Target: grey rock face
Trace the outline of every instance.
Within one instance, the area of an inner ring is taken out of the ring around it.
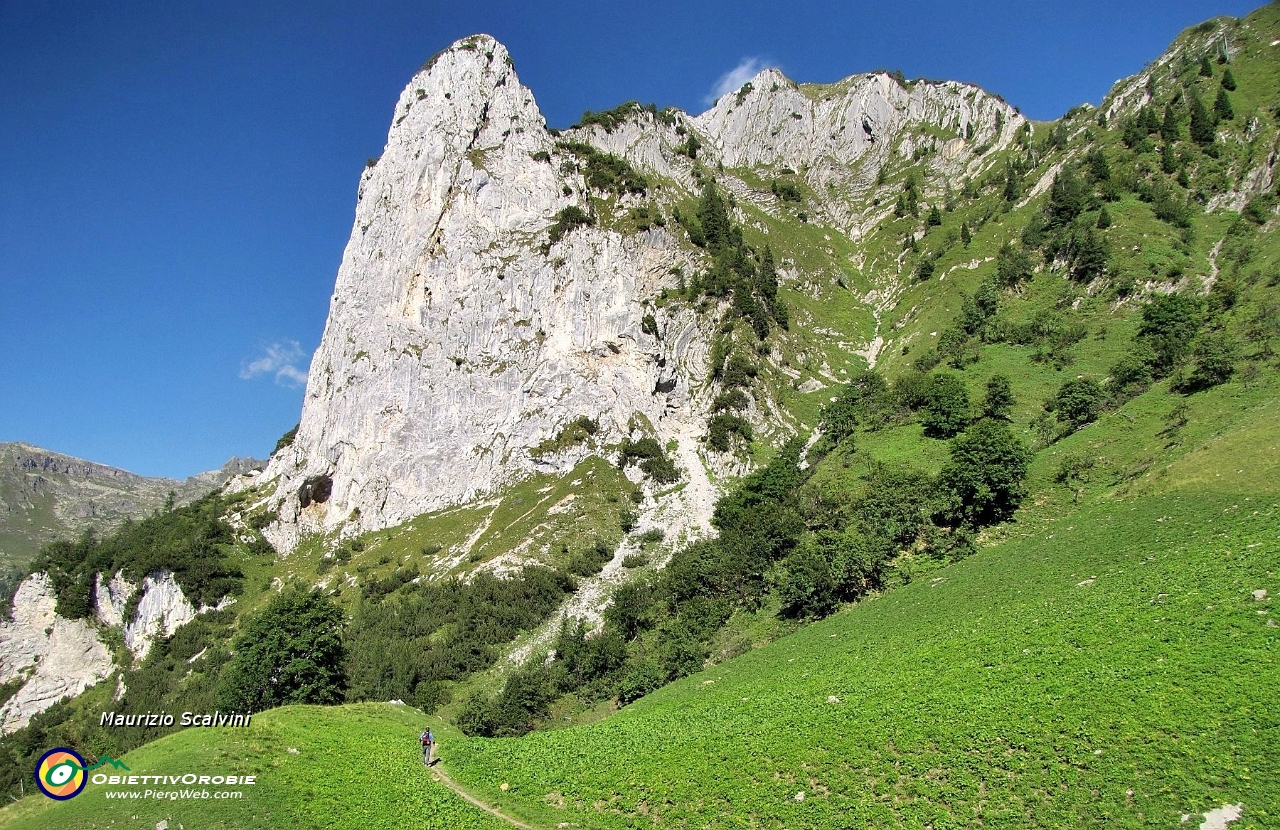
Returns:
[[[146,577],[141,588],[142,592],[135,615],[124,627],[124,642],[139,661],[145,658],[156,636],[168,636],[195,617],[197,611],[186,598],[171,571],[159,571]]]
[[[138,587],[124,579],[122,574],[118,572],[109,580],[105,582],[101,573],[95,574],[94,593],[97,619],[105,625],[120,628],[124,627],[124,611],[129,600]]]
[[[47,574],[37,573],[23,581],[15,595],[11,620],[0,622],[0,684],[24,677],[25,682],[14,696],[0,707],[0,734],[7,734],[27,725],[31,717],[67,697],[73,697],[108,676],[115,668],[111,655],[92,627],[80,620],[68,620],[56,614],[53,587]]]
[[[935,173],[955,179],[984,170],[983,156],[974,150],[981,146],[998,149],[1010,143],[1026,121],[1011,106],[973,86],[955,82],[919,81],[904,85],[884,73],[854,76],[829,86],[797,85],[773,68],[758,73],[741,92],[726,94],[707,112],[692,120],[697,129],[711,139],[712,150],[726,167],[766,167],[801,171],[816,194],[835,193],[820,204],[834,224],[853,232],[868,219],[850,206],[875,187],[878,173],[894,156],[911,159],[918,149],[928,149]],[[937,138],[938,131],[955,133],[952,139]]]
[[[14,597],[11,619],[0,622],[0,684],[24,677],[22,688],[0,709],[0,735],[25,727],[33,715],[40,713],[65,697],[73,697],[111,674],[117,668],[96,627],[83,620],[69,620],[57,614],[53,584],[47,573],[35,573],[21,583]],[[197,609],[187,600],[171,571],[158,571],[147,576],[140,587],[128,582],[119,572],[106,581],[100,573],[95,575],[94,590],[97,624],[123,629],[124,642],[138,661],[144,660],[156,636],[168,636],[195,617]],[[143,591],[132,619],[125,620],[124,611],[137,589]],[[226,599],[216,607],[221,608],[235,600]]]
[[[588,208],[581,176],[532,156],[557,151],[530,92],[519,83],[502,45],[481,36],[457,44],[414,78],[401,97],[384,155],[362,178],[355,227],[341,266],[323,341],[313,361],[299,430],[293,445],[274,456],[263,479],[279,478],[281,524],[268,531],[278,548],[291,549],[300,531],[328,529],[349,520],[363,530],[393,524],[421,513],[471,499],[538,468],[527,451],[579,415],[592,416],[616,435],[637,411],[657,424],[669,406],[688,406],[688,369],[701,372],[705,342],[690,314],[662,320],[665,342],[640,331],[642,300],[653,296],[685,256],[661,228],[632,237],[594,228],[577,229],[544,253],[539,250],[558,211],[571,204]],[[333,491],[326,502],[302,506],[297,494],[307,477],[331,474]]]

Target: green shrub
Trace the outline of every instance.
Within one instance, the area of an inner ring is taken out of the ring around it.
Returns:
[[[1235,345],[1222,334],[1215,333],[1202,336],[1196,346],[1194,353],[1195,365],[1184,385],[1186,391],[1196,391],[1209,388],[1226,382],[1234,374],[1237,355]]]
[[[717,395],[712,404],[711,411],[715,413],[726,411],[739,411],[748,407],[750,398],[739,388],[733,388]]]
[[[549,242],[553,244],[557,243],[568,233],[578,227],[594,225],[594,219],[580,208],[570,204],[557,213],[555,223],[549,228]]]
[[[659,528],[651,528],[638,535],[635,540],[640,546],[659,543],[663,541],[665,537],[665,532]]]
[[[552,438],[541,442],[529,451],[533,458],[539,458],[561,452],[571,447],[585,443],[598,432],[598,421],[584,415],[576,418],[564,427]]]
[[[1015,402],[1009,378],[1003,375],[997,374],[989,378],[986,388],[986,395],[983,402],[982,415],[987,418],[1009,422],[1011,410]]]
[[[588,186],[596,190],[613,193],[619,197],[628,193],[643,194],[647,192],[648,184],[647,179],[630,165],[625,159],[599,150],[583,142],[568,141],[558,143],[556,148],[580,158],[584,164],[583,176]]]
[[[997,253],[996,266],[996,279],[999,286],[1005,288],[1011,288],[1020,285],[1030,279],[1033,273],[1034,263],[1031,258],[1024,250],[1009,243],[1005,243]]]
[[[1094,380],[1086,378],[1067,380],[1062,384],[1055,396],[1045,404],[1046,411],[1056,412],[1057,421],[1069,423],[1077,429],[1096,420],[1102,410],[1105,398],[1102,387]]]
[[[720,452],[725,452],[732,448],[734,435],[741,437],[744,441],[749,442],[753,439],[753,432],[749,422],[737,415],[722,412],[712,416],[708,423],[707,443],[713,449]]]
[[[342,702],[346,683],[343,668],[345,653],[341,636],[345,621],[342,609],[333,600],[316,590],[306,591],[291,589],[273,597],[264,610],[245,624],[234,642],[235,655],[224,674],[219,691],[219,706],[226,710],[250,713],[293,703],[330,704]]]
[[[1031,455],[1003,422],[982,419],[950,442],[951,457],[938,476],[938,492],[943,502],[939,517],[950,523],[979,527],[1008,519],[1025,496],[1024,483]]]
[[[926,435],[937,438],[948,438],[955,435],[965,428],[972,416],[967,390],[963,381],[953,375],[945,373],[937,373],[933,377],[928,390],[922,421]]]
[[[281,436],[278,440],[272,452],[273,455],[293,443],[300,425],[301,424],[297,424]]]
[[[643,459],[640,463],[641,469],[654,481],[659,484],[671,484],[680,480],[679,470],[674,461],[664,453],[655,457]]]
[[[597,125],[603,128],[606,133],[610,133],[629,119],[637,116],[645,112],[656,114],[657,110],[656,105],[651,104],[646,107],[635,101],[628,101],[609,110],[599,112],[585,111],[581,119],[573,128],[580,128],[593,125]]]
[[[1202,306],[1196,298],[1182,293],[1156,295],[1142,310],[1142,320],[1137,335],[1138,340],[1151,350],[1153,374],[1159,377],[1167,375],[1189,354],[1196,335],[1202,323]]]
[[[750,385],[751,381],[757,374],[757,369],[749,360],[738,354],[733,354],[729,358],[724,368],[721,380],[724,386],[729,388],[736,387],[746,387]]]
[[[803,196],[798,186],[792,181],[780,179],[774,179],[771,185],[771,191],[775,197],[782,201],[803,202]]]

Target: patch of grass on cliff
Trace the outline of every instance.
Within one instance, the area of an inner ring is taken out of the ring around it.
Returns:
[[[400,525],[339,542],[319,535],[305,540],[294,553],[251,572],[256,592],[250,602],[259,604],[272,592],[269,585],[274,579],[312,584],[323,579],[345,599],[354,599],[366,584],[416,569],[418,574],[464,574],[497,558],[505,568],[533,562],[563,569],[582,553],[596,550],[598,542],[612,551],[624,536],[617,517],[629,504],[634,487],[616,466],[598,456],[589,456],[568,473],[536,475],[472,504],[425,514]]]

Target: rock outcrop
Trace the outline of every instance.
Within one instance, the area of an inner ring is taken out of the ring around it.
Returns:
[[[37,572],[22,582],[15,594],[11,619],[0,623],[0,683],[8,683],[25,677],[23,685],[0,709],[0,734],[7,734],[27,725],[31,717],[66,697],[73,697],[110,675],[115,668],[111,655],[93,628],[82,620],[69,620],[58,615],[52,583],[47,574]]]
[[[170,571],[159,571],[144,578],[136,612],[123,629],[125,643],[138,660],[145,659],[156,636],[168,636],[195,617],[196,610],[186,597]]]
[[[106,626],[124,628],[124,613],[129,600],[137,589],[136,585],[124,579],[122,573],[118,572],[109,580],[105,580],[100,572],[94,576],[94,597],[97,619]]]
[[[41,572],[27,577],[19,586],[13,600],[11,618],[0,623],[0,684],[24,680],[16,694],[0,707],[0,735],[24,727],[32,717],[62,699],[75,696],[111,674],[117,668],[96,627],[83,620],[69,620],[57,614],[54,587],[48,574]],[[158,571],[145,577],[140,587],[131,583],[120,572],[108,579],[97,573],[94,578],[94,597],[97,622],[104,626],[122,629],[124,642],[138,662],[145,659],[156,637],[169,636],[196,616],[197,610],[185,596],[171,571]],[[140,590],[135,612],[126,620],[125,614],[132,598]],[[227,598],[219,608],[234,601]]]

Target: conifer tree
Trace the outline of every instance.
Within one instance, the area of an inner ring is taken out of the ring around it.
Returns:
[[[962,223],[960,231],[960,239],[963,246],[967,247],[971,241],[971,233],[966,221]]]
[[[1229,91],[1234,91],[1238,88],[1236,82],[1230,68],[1227,68],[1224,72],[1221,81],[1221,87]]]
[[[906,212],[915,218],[919,213],[919,209],[918,202],[920,193],[918,181],[914,172],[909,174],[905,183],[905,204]]]
[[[1092,228],[1086,227],[1083,234],[1079,236],[1077,252],[1074,260],[1073,277],[1082,280],[1090,280],[1103,274],[1106,270],[1109,258],[1109,251],[1105,240],[1102,235],[1095,233]]]
[[[1230,120],[1234,119],[1234,111],[1228,94],[1226,88],[1220,88],[1214,104],[1214,112],[1218,119],[1223,120]]]
[[[1189,103],[1190,119],[1190,138],[1198,144],[1212,144],[1215,138],[1215,126],[1209,114],[1206,110],[1198,95],[1192,92]]]
[[[1086,161],[1088,168],[1089,176],[1096,182],[1108,182],[1111,178],[1111,170],[1105,154],[1101,148],[1095,147],[1086,155]]]
[[[1169,174],[1176,172],[1177,168],[1177,160],[1170,143],[1164,143],[1161,149],[1161,168],[1164,173]]]
[[[766,245],[757,274],[757,289],[759,293],[767,302],[771,310],[774,308],[778,290],[778,282],[775,262],[770,248]]]
[[[714,184],[708,181],[704,188],[698,208],[698,218],[709,249],[717,252],[729,239],[729,231],[730,225],[725,205]]]
[[[1173,106],[1172,101],[1166,105],[1160,131],[1161,137],[1166,143],[1172,143],[1177,141],[1180,137],[1179,121]]]
[[[1069,224],[1084,209],[1088,195],[1087,188],[1071,167],[1064,167],[1055,177],[1050,189],[1049,199],[1044,212],[1047,220],[1047,227],[1052,228]]]
[[[1211,63],[1207,54],[1202,57],[1199,68],[1199,75],[1203,77],[1213,77],[1213,71]]]
[[[1161,122],[1154,109],[1150,107],[1144,107],[1141,112],[1143,126],[1148,134],[1156,134],[1161,128]]]
[[[1111,216],[1104,205],[1099,212],[1099,215],[1095,226],[1100,229],[1110,228],[1112,221]]]
[[[1012,166],[1006,167],[1006,178],[1004,190],[1004,198],[1006,202],[1014,202],[1020,197],[1020,188],[1019,183]]]

